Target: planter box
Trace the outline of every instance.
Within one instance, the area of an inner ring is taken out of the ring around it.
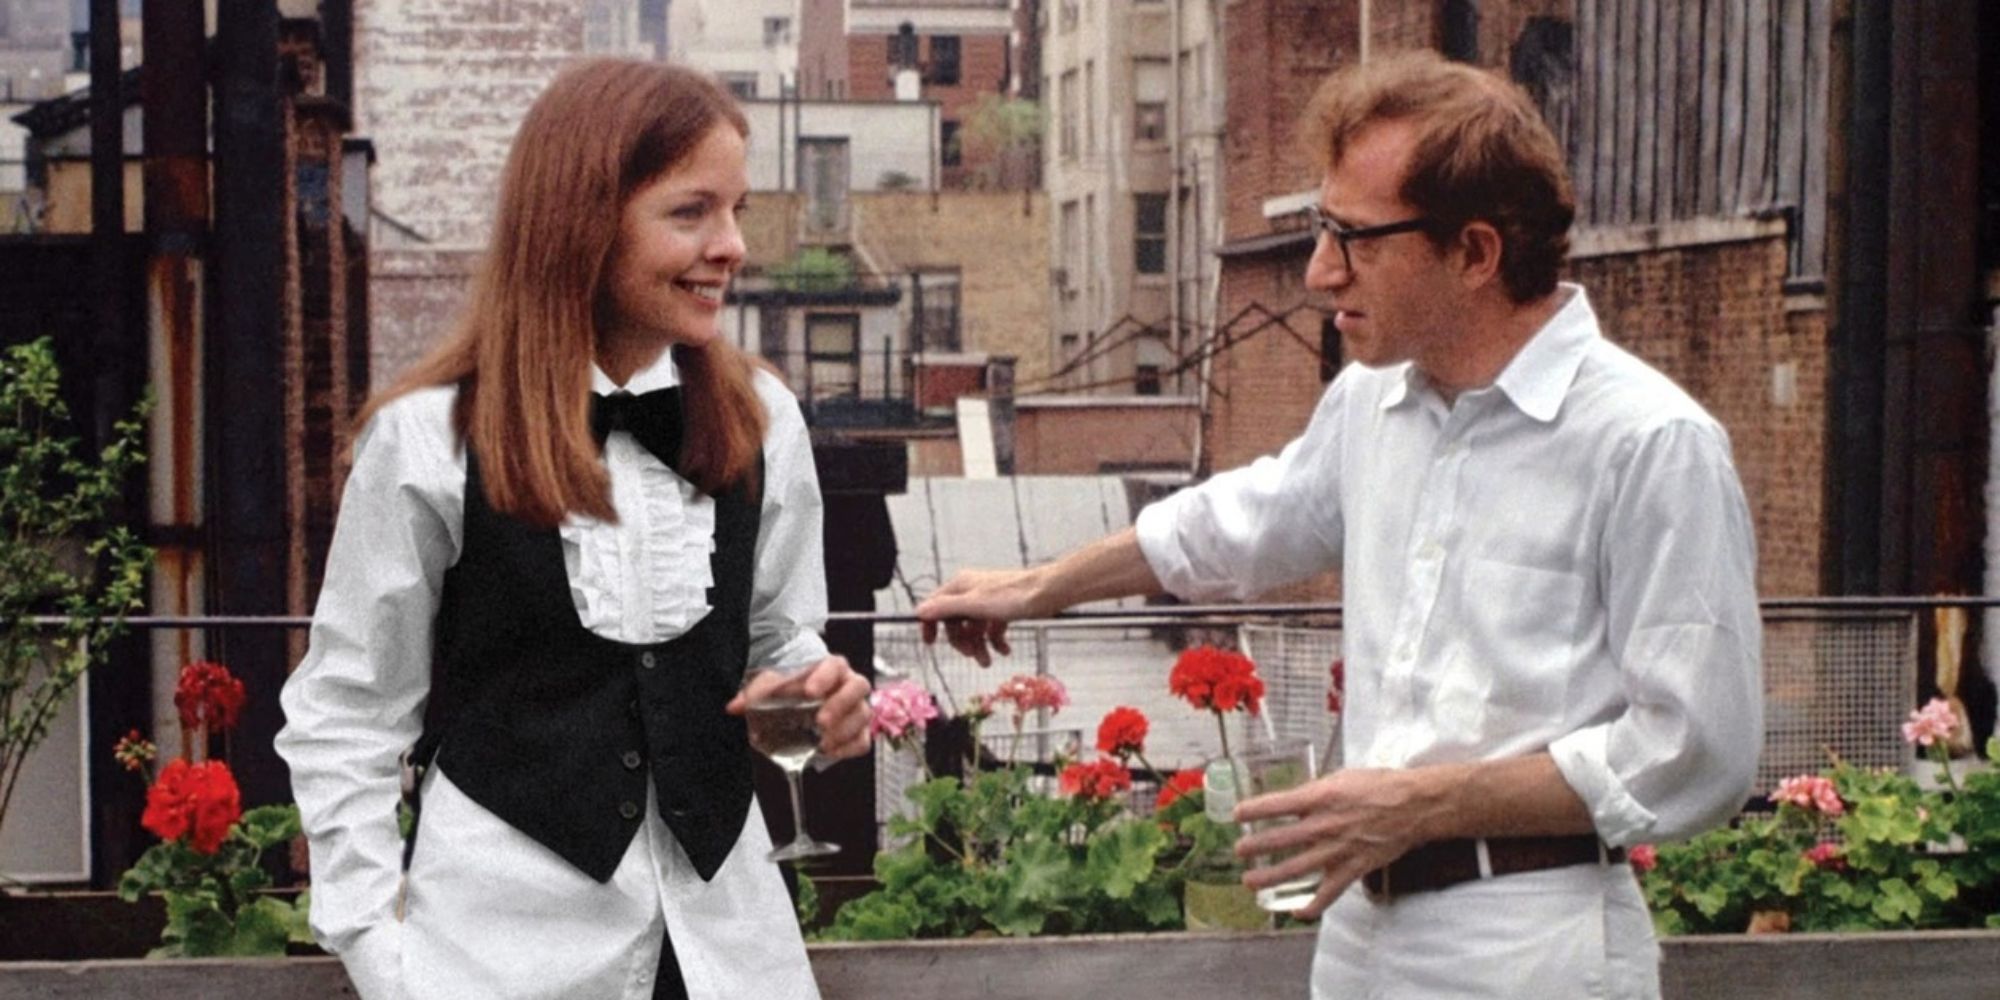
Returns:
[[[1018,1000],[1076,997],[1092,1000],[1170,1000],[1177,997],[1304,997],[1313,941],[1311,930],[1259,934],[1178,934],[814,945],[811,957],[826,1000],[897,1000],[903,998]],[[1666,1000],[1825,1000],[1908,1000],[1910,996],[1969,997],[1992,996],[1994,969],[2000,969],[2000,932],[1952,932],[1676,938],[1664,943],[1663,987]],[[0,963],[0,997],[42,1000],[137,996],[153,1000],[308,1000],[353,996],[341,969],[332,958]]]

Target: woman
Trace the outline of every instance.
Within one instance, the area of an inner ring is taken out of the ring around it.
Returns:
[[[725,91],[703,76],[661,64],[594,60],[562,74],[529,110],[508,160],[493,239],[458,332],[366,410],[305,660],[282,692],[288,723],[278,739],[311,840],[314,934],[342,959],[363,997],[816,997],[799,932],[752,795],[739,684],[747,667],[772,666],[823,699],[820,753],[839,759],[867,751],[867,684],[818,639],[825,612],[819,493],[803,419],[785,387],[718,338],[722,293],[745,255],[736,218],[747,192],[744,118]],[[407,845],[398,835],[399,757],[421,774],[417,834]]]

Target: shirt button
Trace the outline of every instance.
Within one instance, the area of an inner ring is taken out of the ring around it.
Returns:
[[[636,698],[628,702],[628,711],[631,717],[635,718],[639,718],[641,713],[639,701]]]
[[[621,803],[619,807],[619,812],[622,818],[629,820],[636,818],[639,814],[640,808],[636,803],[628,800]]]
[[[1397,649],[1397,658],[1401,661],[1407,662],[1413,660],[1415,656],[1415,649],[1413,644],[1409,643],[1405,643]]]
[[[654,652],[648,651],[641,654],[639,658],[639,662],[641,667],[648,670],[654,669],[657,665],[657,658]]]
[[[628,750],[622,754],[621,761],[624,767],[629,770],[636,770],[643,764],[643,757],[637,750]]]
[[[1443,557],[1443,547],[1434,541],[1424,543],[1420,551],[1420,557],[1431,562]]]

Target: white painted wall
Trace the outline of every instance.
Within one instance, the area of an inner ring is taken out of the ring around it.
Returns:
[[[751,129],[748,152],[751,187],[756,191],[797,190],[796,137],[849,139],[850,191],[880,191],[884,177],[894,171],[913,177],[919,190],[933,190],[936,186],[938,104],[931,102],[783,102],[758,100],[743,104]]]

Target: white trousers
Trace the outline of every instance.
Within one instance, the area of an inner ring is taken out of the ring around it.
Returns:
[[[1579,865],[1463,883],[1440,891],[1415,894],[1378,906],[1356,884],[1322,916],[1312,975],[1313,1000],[1659,1000],[1659,950],[1649,915],[1632,870],[1626,865]]]

